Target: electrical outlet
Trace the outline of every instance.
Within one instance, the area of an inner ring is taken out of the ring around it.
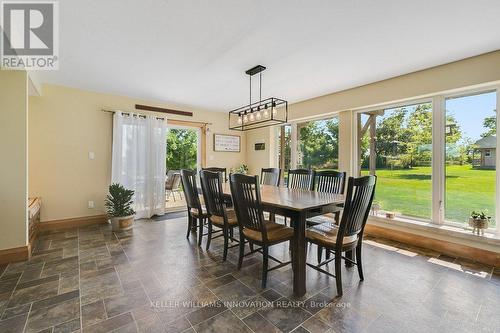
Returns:
[[[94,201],[88,201],[88,208],[91,209],[95,208],[95,206]]]
[[[91,151],[91,152],[88,153],[88,157],[90,160],[94,160],[95,158],[95,153]]]

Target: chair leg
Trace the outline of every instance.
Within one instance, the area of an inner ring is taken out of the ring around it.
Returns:
[[[252,251],[253,253],[254,249],[253,243],[249,242],[249,246],[251,251]]]
[[[223,257],[223,261],[226,261],[227,257],[228,249],[229,234],[228,227],[224,227],[223,230],[224,244]]]
[[[172,193],[173,201],[176,202],[175,193],[173,190]]]
[[[234,237],[234,232],[232,226],[229,230],[229,234],[231,239],[231,243],[233,240],[232,240]]]
[[[330,259],[330,257],[331,253],[329,249],[324,249],[327,251],[325,253],[326,259]]]
[[[206,250],[208,251],[209,249],[212,237],[212,224],[209,220],[208,225],[208,233],[207,237],[208,235],[206,246]]]
[[[240,236],[239,245],[239,251],[238,266],[238,270],[240,270],[242,266],[244,254],[245,240],[243,236]]]
[[[361,242],[357,245],[356,250],[356,260],[358,271],[359,276],[361,281],[365,280],[364,279],[364,277],[362,267],[361,248]]]
[[[323,246],[322,248],[319,244],[318,246],[317,251],[317,258],[318,264],[320,264],[322,260],[322,254]],[[328,253],[328,250],[327,251]]]
[[[199,218],[198,220],[199,224],[198,229],[198,246],[201,246],[202,242],[203,228],[204,223],[204,219],[203,218]]]
[[[268,263],[268,247],[267,245],[263,245],[262,248],[263,259],[262,278],[262,286],[261,284],[262,289],[265,289],[267,284]]]
[[[353,260],[354,260],[354,254],[352,250],[350,250],[345,252],[345,257],[350,259]],[[345,261],[345,266],[348,267],[352,267],[353,265],[352,263],[346,260]]]
[[[341,253],[337,253],[336,251],[335,256],[335,276],[336,280],[337,294],[338,296],[342,296],[343,292],[342,289],[342,285],[341,270],[342,258]]]
[[[192,217],[188,212],[188,225],[186,238],[190,238],[189,237],[192,227]]]

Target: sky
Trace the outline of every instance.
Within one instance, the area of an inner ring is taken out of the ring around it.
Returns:
[[[496,92],[491,92],[478,95],[469,96],[446,100],[446,106],[447,114],[453,115],[457,121],[462,131],[464,137],[469,137],[475,140],[479,139],[481,134],[486,131],[484,130],[483,123],[484,118],[495,115],[494,111],[496,108]]]

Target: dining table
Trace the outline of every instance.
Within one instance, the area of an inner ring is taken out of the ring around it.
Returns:
[[[295,246],[293,256],[293,291],[296,296],[303,296],[306,292],[306,260],[307,252],[305,235],[307,218],[332,212],[338,209],[338,205],[344,203],[345,196],[341,194],[328,193],[298,189],[292,189],[280,186],[260,185],[261,200],[264,211],[289,218],[294,229],[294,236]],[[224,182],[222,188],[225,196],[231,196],[230,183]]]

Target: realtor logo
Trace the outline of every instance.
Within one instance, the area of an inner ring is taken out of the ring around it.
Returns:
[[[52,70],[58,69],[58,2],[54,1],[1,1],[1,19],[0,24],[2,29],[1,58],[1,69]]]

